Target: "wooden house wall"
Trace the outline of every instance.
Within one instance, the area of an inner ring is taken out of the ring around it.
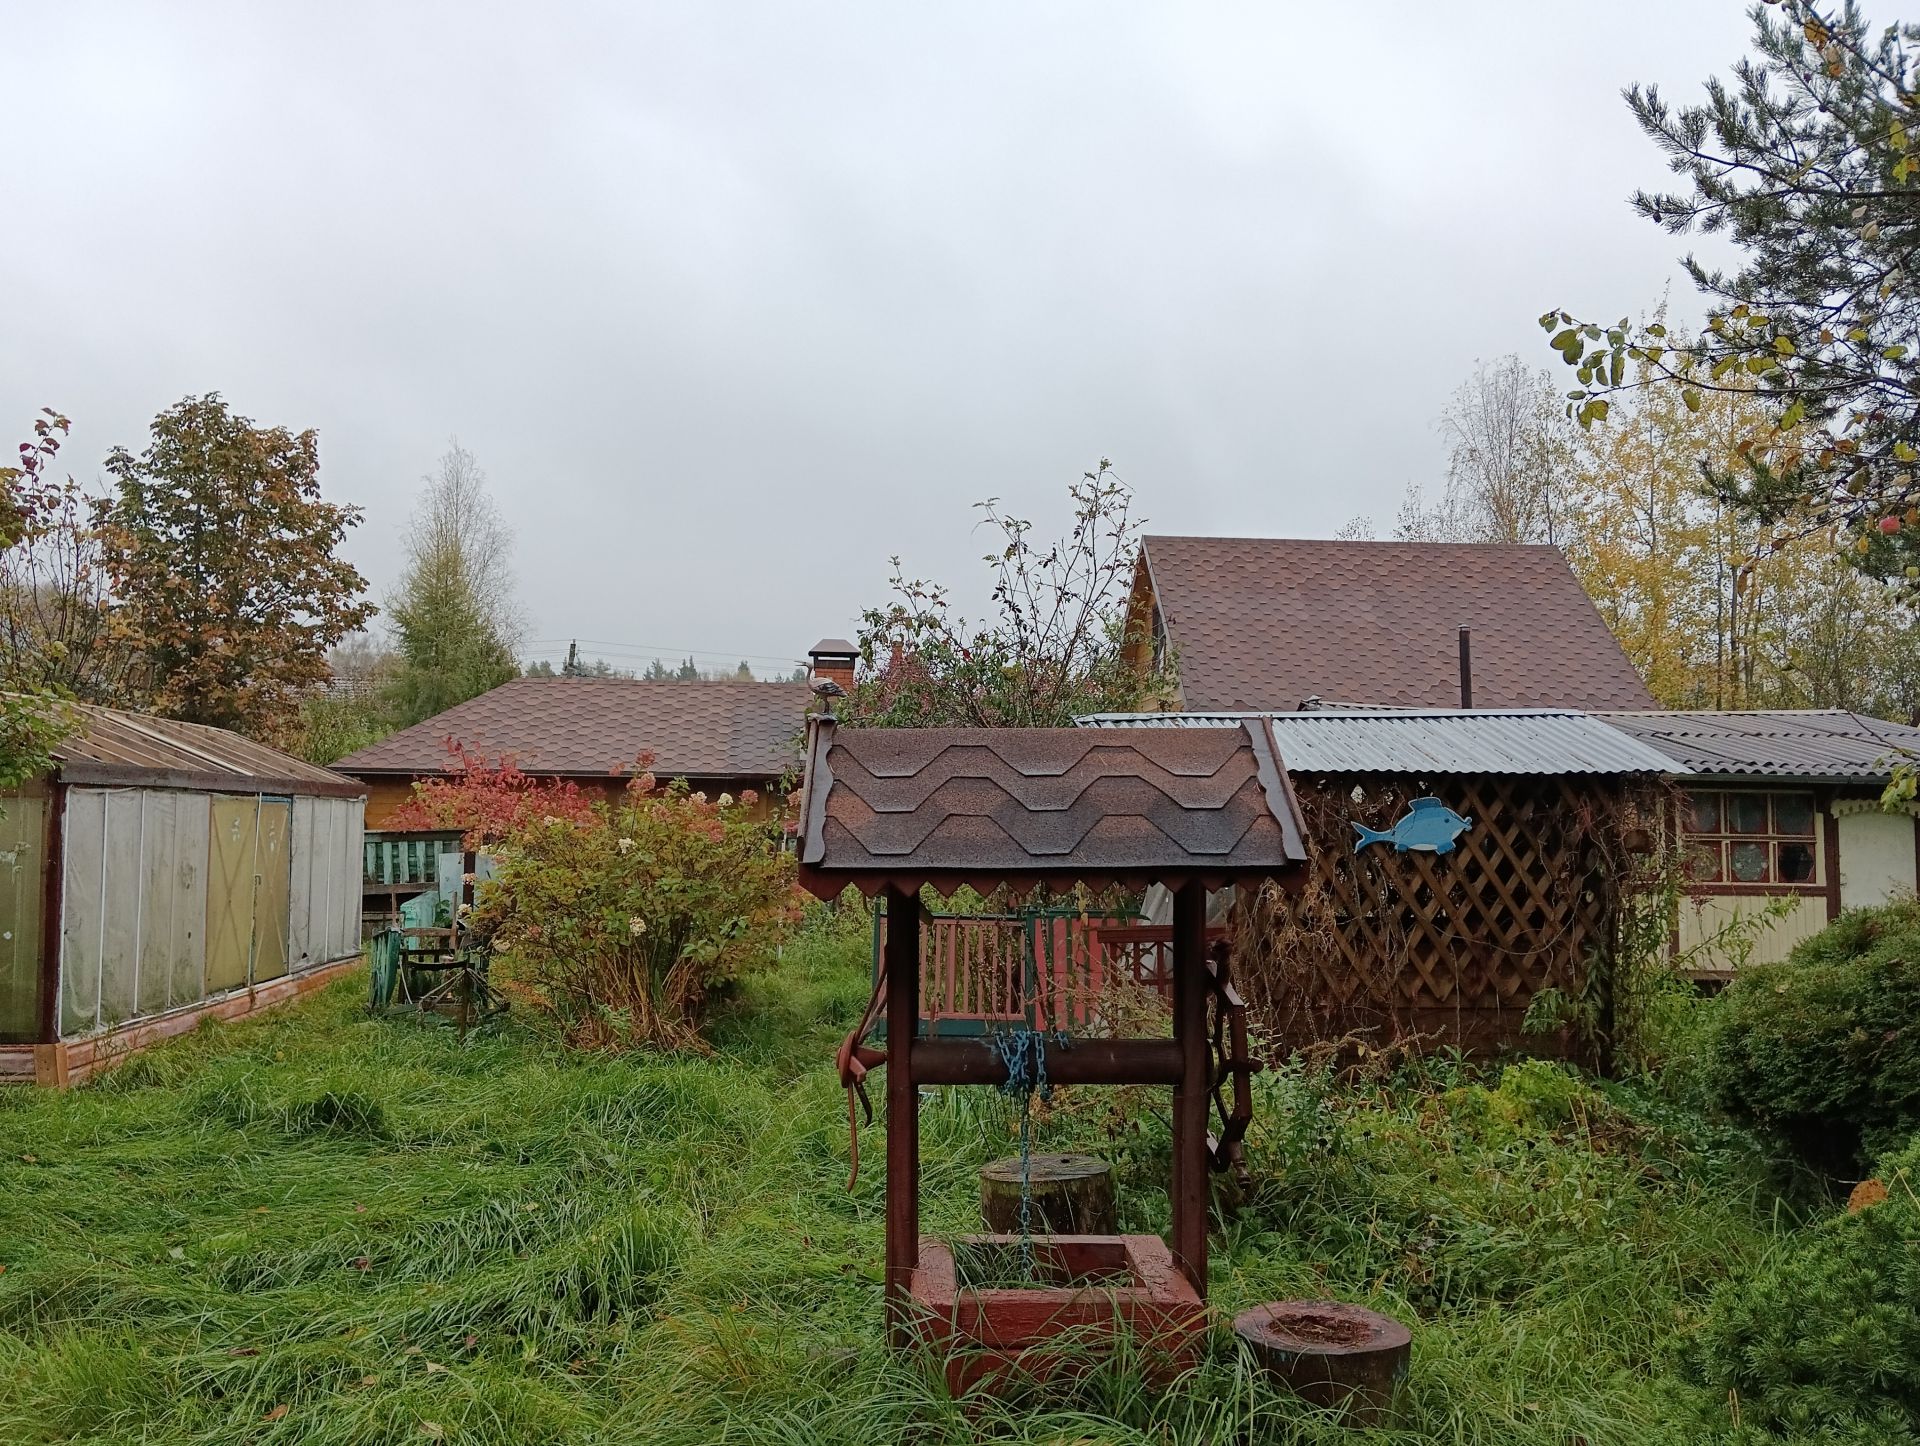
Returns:
[[[48,797],[44,787],[9,795],[3,801],[4,815],[0,817],[0,1045],[29,1043],[38,1038],[48,829]]]

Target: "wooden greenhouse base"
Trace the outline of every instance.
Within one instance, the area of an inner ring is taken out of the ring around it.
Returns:
[[[204,1019],[236,1020],[295,1000],[329,984],[363,962],[355,955],[259,985],[80,1039],[49,1044],[0,1046],[0,1083],[35,1083],[58,1088],[79,1084],[136,1053],[162,1041],[195,1030]]]

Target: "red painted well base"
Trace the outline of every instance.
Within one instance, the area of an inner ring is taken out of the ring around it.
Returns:
[[[947,1243],[923,1237],[911,1288],[915,1327],[922,1339],[945,1352],[947,1385],[956,1395],[1011,1370],[1040,1377],[1086,1366],[1088,1357],[1126,1337],[1142,1352],[1150,1375],[1161,1381],[1197,1363],[1207,1323],[1207,1307],[1157,1236],[1051,1235],[1032,1240],[1038,1276],[1049,1284],[1005,1287],[963,1285],[957,1254],[1016,1256],[1021,1240],[1014,1235],[978,1235]]]

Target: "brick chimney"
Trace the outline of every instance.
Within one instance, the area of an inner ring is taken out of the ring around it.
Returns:
[[[815,644],[809,652],[812,679],[831,679],[849,694],[853,691],[855,668],[858,652],[857,647],[846,639],[826,638]]]

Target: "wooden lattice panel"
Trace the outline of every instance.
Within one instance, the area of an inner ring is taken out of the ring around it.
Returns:
[[[1312,878],[1297,894],[1267,890],[1244,916],[1236,943],[1240,981],[1262,1022],[1289,1045],[1358,1032],[1389,1038],[1415,1033],[1478,1052],[1507,1043],[1567,1050],[1575,1041],[1521,1035],[1521,1020],[1536,993],[1549,986],[1578,997],[1592,957],[1610,946],[1614,894],[1606,864],[1606,831],[1616,826],[1618,793],[1554,778],[1460,777],[1435,780],[1295,777],[1294,782],[1313,845]],[[1474,822],[1450,855],[1398,851],[1382,843],[1355,852],[1353,822],[1387,830],[1415,798],[1432,795]]]

